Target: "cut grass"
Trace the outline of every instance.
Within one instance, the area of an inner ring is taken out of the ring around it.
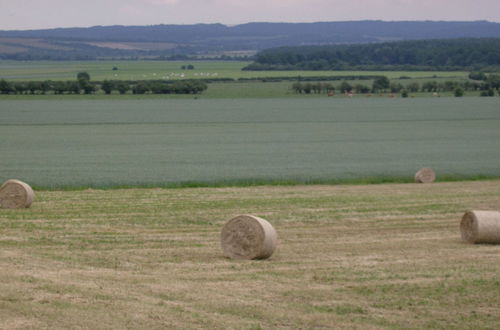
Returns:
[[[59,191],[37,191],[37,199],[30,210],[0,210],[0,328],[394,328],[417,329],[425,328],[492,329],[500,322],[500,282],[498,262],[500,245],[471,245],[460,241],[459,222],[465,209],[500,209],[500,185],[498,181],[438,183],[428,185],[410,184],[230,187],[224,188],[149,189]],[[278,231],[280,245],[269,261],[233,261],[223,257],[219,244],[220,230],[227,219],[242,213],[252,213],[269,220]]]

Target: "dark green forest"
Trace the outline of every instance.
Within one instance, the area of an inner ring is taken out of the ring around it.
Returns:
[[[315,46],[282,47],[260,51],[256,56],[255,62],[244,68],[244,70],[403,70],[407,71],[412,70],[493,70],[497,71],[500,67],[500,38],[462,38],[458,39],[406,41],[352,45]]]

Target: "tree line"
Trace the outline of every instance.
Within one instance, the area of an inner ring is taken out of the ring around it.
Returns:
[[[413,82],[406,84],[396,81],[391,82],[387,77],[383,76],[375,78],[371,85],[359,83],[351,83],[346,80],[342,81],[337,87],[330,83],[320,82],[296,82],[291,86],[292,91],[298,94],[310,94],[333,93],[337,92],[344,93],[355,93],[360,94],[385,92],[396,93],[423,92],[453,92],[459,89],[466,91],[481,91],[480,96],[494,96],[496,91],[500,96],[500,75],[487,75],[479,73],[471,73],[468,77],[475,77],[479,74],[481,79],[461,81],[455,81],[451,80],[442,82],[432,81],[427,81],[421,84],[417,82]]]
[[[208,87],[205,81],[199,80],[189,80],[167,81],[156,80],[148,81],[122,81],[116,80],[90,81],[90,77],[87,72],[82,72],[77,75],[76,81],[53,81],[49,80],[43,81],[31,81],[11,82],[4,80],[0,80],[0,94],[45,94],[49,93],[58,94],[92,94],[101,91],[106,94],[110,94],[116,92],[123,94],[130,92],[134,94],[144,94],[148,93],[157,94],[198,94],[204,92]]]
[[[500,68],[500,38],[463,38],[461,39],[431,40],[419,40],[353,45],[308,46],[288,47],[282,47],[264,50],[258,53],[254,62],[243,69],[245,70],[352,70],[356,69],[381,70],[465,70],[476,70],[484,68]]]

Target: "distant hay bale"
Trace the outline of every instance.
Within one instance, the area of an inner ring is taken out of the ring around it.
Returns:
[[[226,222],[221,233],[221,244],[225,256],[234,259],[265,259],[270,257],[273,253],[277,245],[277,233],[271,224],[264,219],[251,215],[240,215]]]
[[[434,171],[430,168],[421,168],[415,175],[415,182],[420,183],[430,183],[434,182],[436,177]]]
[[[500,244],[500,212],[494,211],[467,211],[463,216],[460,225],[461,235],[464,240],[470,243],[485,243]]]
[[[29,208],[34,200],[34,193],[31,187],[27,184],[21,181],[17,180],[7,180],[0,188],[0,208],[7,208],[11,209],[22,208]]]

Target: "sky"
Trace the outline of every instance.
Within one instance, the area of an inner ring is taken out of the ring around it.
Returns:
[[[218,23],[233,25],[251,22],[305,22],[362,20],[369,19],[390,21],[405,20],[426,20],[463,21],[486,20],[500,23],[500,0],[328,0],[0,0],[0,30],[19,30],[64,27],[86,27],[100,25],[141,25],[174,24]]]

